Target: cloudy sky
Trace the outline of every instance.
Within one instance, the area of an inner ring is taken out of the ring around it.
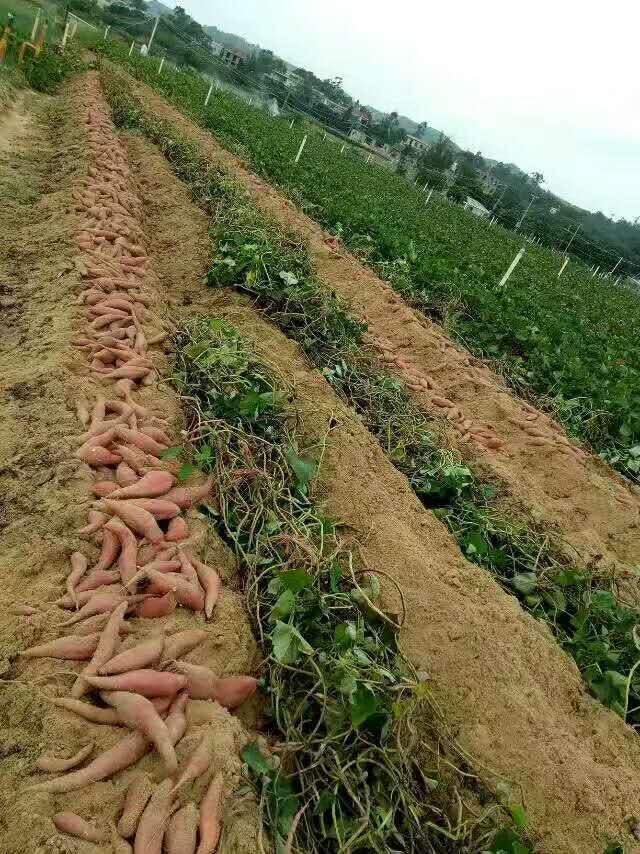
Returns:
[[[539,0],[535,4],[502,0],[478,2],[434,3],[420,0],[269,0],[181,0],[186,11],[203,24],[212,24],[269,48],[287,60],[310,69],[321,77],[343,76],[345,89],[360,101],[385,111],[395,110],[444,131],[460,145],[496,159],[514,162],[526,171],[543,171],[547,187],[571,202],[618,217],[634,218],[640,214],[640,72],[637,49],[640,38],[640,5],[632,0],[614,0],[589,4],[575,0]]]

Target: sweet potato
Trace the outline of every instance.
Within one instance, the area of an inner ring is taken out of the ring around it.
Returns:
[[[213,699],[216,691],[216,686],[219,680],[217,676],[210,668],[188,662],[173,660],[167,663],[171,670],[184,676],[186,680],[186,689],[191,699],[200,700]]]
[[[103,447],[97,446],[92,446],[84,451],[75,453],[79,459],[94,467],[101,465],[115,466],[121,461],[120,457]]]
[[[71,564],[71,571],[67,577],[65,586],[69,595],[77,608],[76,587],[82,577],[86,571],[88,566],[87,558],[80,552],[74,552],[71,556],[70,560]]]
[[[132,499],[128,499],[133,505],[141,507],[153,515],[156,520],[163,520],[171,519],[179,514],[180,508],[174,503],[163,498],[136,498]]]
[[[121,501],[106,499],[101,504],[109,512],[120,517],[127,526],[142,536],[146,537],[151,543],[161,542],[164,536],[155,519],[147,510],[128,501]]]
[[[160,784],[153,793],[141,816],[136,832],[134,844],[134,854],[161,854],[163,837],[171,814],[174,798],[171,792],[173,782],[168,778]]]
[[[197,779],[209,768],[213,754],[214,744],[214,734],[211,728],[207,728],[201,738],[199,743],[190,756],[183,768],[181,773],[176,782],[173,791],[176,792],[182,787]]]
[[[232,710],[240,706],[254,694],[257,688],[257,681],[254,677],[248,676],[237,676],[235,677],[225,677],[218,680],[217,681],[212,698],[225,708]]]
[[[116,710],[120,722],[125,726],[133,730],[141,732],[154,743],[165,764],[166,775],[172,775],[177,770],[177,759],[171,738],[165,724],[151,702],[144,696],[124,691],[103,691],[101,695],[102,699]]]
[[[200,819],[199,824],[200,842],[196,854],[214,854],[218,844],[222,828],[222,800],[224,781],[223,775],[219,773],[212,779],[200,805]]]
[[[195,854],[197,842],[197,834],[199,819],[199,812],[194,802],[190,802],[174,813],[170,819],[166,830],[164,843],[166,854]]]
[[[105,528],[113,532],[120,542],[120,554],[118,562],[118,568],[122,582],[126,586],[136,573],[137,567],[138,542],[136,537],[119,517],[113,517],[106,523]]]
[[[76,699],[80,698],[88,689],[88,677],[93,676],[104,663],[113,657],[119,638],[120,625],[128,606],[127,602],[118,602],[113,609],[110,617],[100,637],[98,644],[89,664],[84,668],[71,690],[71,696]],[[91,605],[91,600],[86,604]]]
[[[209,635],[207,631],[199,629],[193,629],[176,633],[165,639],[162,657],[163,661],[173,660],[178,659],[190,652],[206,640]]]
[[[105,570],[109,569],[117,558],[120,548],[120,541],[114,532],[105,525],[103,528],[103,538],[100,556],[96,564],[92,567],[92,571]]]
[[[115,594],[123,596],[127,594],[124,588],[121,584],[114,584],[103,587],[99,594]],[[76,591],[76,598],[78,606],[84,605],[97,594],[94,590],[89,590],[80,592]],[[65,594],[53,603],[62,608],[70,609],[74,607],[74,602],[68,594]]]
[[[211,618],[214,608],[218,601],[222,587],[222,583],[219,575],[216,570],[210,567],[189,554],[189,556],[197,574],[199,580],[205,592],[205,614],[208,620]]]
[[[70,698],[54,698],[50,701],[55,705],[74,713],[85,719],[94,723],[116,726],[119,722],[117,713],[111,708],[105,709],[97,707],[83,701]]]
[[[201,611],[204,607],[204,594],[200,588],[196,588],[184,578],[174,573],[164,574],[154,570],[143,568],[144,573],[155,586],[158,591],[162,593],[173,592],[178,603],[195,611]]]
[[[63,793],[82,788],[87,785],[109,778],[120,771],[131,766],[150,750],[151,744],[140,732],[134,732],[129,734],[113,747],[103,753],[82,769],[30,786],[29,791],[43,791],[53,793]]]
[[[7,605],[6,609],[7,613],[18,616],[32,616],[38,613],[38,609],[31,606],[17,603]]]
[[[188,691],[183,691],[174,698],[165,721],[168,730],[172,739],[174,745],[178,743],[186,731],[187,723],[185,712],[188,697]]]
[[[102,528],[102,527],[109,519],[108,515],[96,510],[90,510],[88,514],[88,524],[77,531],[78,535],[83,536],[87,536],[94,533]]]
[[[106,481],[98,481],[93,484],[91,489],[94,495],[98,497],[105,497],[118,489],[117,484],[112,481]]]
[[[167,446],[163,443],[159,443],[150,437],[140,431],[132,430],[119,425],[116,429],[118,437],[124,442],[133,445],[148,453],[158,455],[164,452]]]
[[[98,675],[117,675],[128,671],[152,667],[158,663],[162,655],[165,641],[163,635],[158,635],[118,654],[103,665],[98,670]]]
[[[21,653],[24,657],[30,658],[43,657],[49,657],[67,660],[81,661],[90,659],[98,645],[99,635],[94,633],[89,635],[81,636],[72,635],[53,640],[47,643],[32,647],[25,650]]]
[[[170,473],[162,471],[153,471],[146,474],[134,483],[128,486],[116,489],[111,498],[123,499],[121,498],[152,498],[164,495],[175,484],[175,478]]]
[[[143,618],[152,619],[170,615],[175,611],[177,603],[175,596],[171,591],[163,596],[150,598],[139,605],[136,610],[136,616]]]
[[[92,686],[102,691],[120,691],[137,693],[144,697],[172,696],[183,689],[187,683],[186,677],[179,673],[160,672],[149,669],[141,669],[126,672],[118,675],[101,677],[85,674],[84,678]]]
[[[36,760],[35,767],[39,770],[45,772],[54,772],[58,773],[69,770],[75,767],[85,760],[90,755],[94,747],[94,742],[90,742],[74,754],[66,759],[43,755]]]
[[[71,812],[62,812],[53,816],[53,822],[55,826],[59,831],[93,843],[101,843],[107,841],[108,837],[106,831],[98,829],[76,814]]]
[[[88,574],[81,581],[76,588],[77,593],[94,590],[105,585],[111,585],[117,583],[120,579],[120,572],[117,570],[95,570]]]
[[[126,598],[117,593],[93,593],[90,599],[68,620],[58,625],[61,627],[66,627],[72,625],[96,614],[111,611],[123,602],[126,606]],[[93,591],[86,591],[90,593]]]
[[[120,487],[124,487],[129,486],[138,482],[139,478],[137,474],[126,462],[122,462],[118,466],[115,473],[116,481]]]
[[[170,520],[165,538],[169,542],[179,542],[188,538],[189,534],[186,520],[180,516],[176,516]]]
[[[121,836],[128,838],[134,834],[143,811],[153,792],[153,784],[148,774],[139,774],[132,779],[127,789],[122,814],[116,827]]]
[[[133,849],[129,842],[121,837],[116,828],[112,823],[110,826],[110,839],[112,851],[111,854],[133,854]]]

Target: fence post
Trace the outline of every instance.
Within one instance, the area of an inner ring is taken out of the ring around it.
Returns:
[[[504,287],[511,275],[523,256],[525,252],[525,247],[523,246],[518,252],[500,281],[498,287]]]
[[[597,265],[594,270],[591,277],[594,278],[595,276],[598,272],[600,268],[600,265]]]
[[[38,28],[40,19],[41,10],[38,8],[32,29],[31,36],[31,42],[34,42]]]
[[[347,143],[344,143],[341,148],[340,153],[342,155],[344,151],[346,144]]]
[[[204,104],[205,108],[208,104],[212,93],[213,87],[213,82],[211,82]]]
[[[298,163],[300,159],[300,157],[305,146],[307,139],[307,135],[305,134],[301,142],[296,156],[294,160],[294,164]]]
[[[293,127],[294,122],[294,118],[292,118],[290,123],[289,128],[292,129]]]
[[[431,197],[433,192],[433,188],[430,188],[430,189],[425,201],[425,206],[427,206]]]
[[[160,75],[162,71],[163,66],[165,61],[165,57],[162,57],[158,70],[157,74]]]
[[[106,40],[107,38],[108,33],[110,29],[110,25],[107,25],[104,32],[103,40]]]
[[[61,49],[64,51],[68,37],[69,33],[70,24],[68,20],[67,21],[64,31],[61,43]]]
[[[569,257],[567,256],[566,256],[562,265],[558,273],[558,279],[561,276],[569,261]]]
[[[132,43],[129,52],[129,57],[130,57],[133,51],[133,49],[135,45],[135,41],[132,41]]]

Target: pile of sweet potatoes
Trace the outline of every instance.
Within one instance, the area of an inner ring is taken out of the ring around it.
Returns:
[[[211,619],[222,589],[217,570],[200,561],[191,548],[185,511],[204,498],[213,487],[210,481],[196,488],[177,485],[174,463],[161,459],[171,442],[167,420],[137,401],[139,387],[153,385],[157,379],[152,348],[165,338],[162,329],[149,329],[149,308],[153,306],[152,275],[140,225],[140,201],[128,188],[129,171],[124,153],[100,95],[96,77],[88,75],[80,95],[90,162],[86,178],[73,196],[78,221],[76,265],[82,279],[80,298],[85,318],[84,328],[74,344],[87,356],[90,373],[106,387],[90,408],[85,400],[78,401],[77,412],[83,429],[75,456],[91,468],[95,476],[92,488],[96,499],[79,534],[99,544],[100,554],[93,566],[81,550],[71,555],[65,590],[55,604],[68,610],[64,635],[24,651],[26,657],[51,657],[84,663],[67,696],[56,697],[53,703],[94,723],[122,727],[127,731],[114,747],[91,759],[91,744],[66,760],[44,755],[35,764],[40,772],[55,775],[35,782],[30,789],[55,793],[69,792],[116,775],[154,749],[162,759],[165,779],[154,787],[147,777],[136,777],[130,785],[117,827],[96,827],[74,813],[58,813],[53,820],[59,831],[97,842],[110,841],[115,852],[134,850],[138,854],[166,852],[213,854],[219,842],[224,779],[210,771],[212,733],[208,732],[181,768],[174,747],[187,730],[185,710],[189,698],[214,701],[232,710],[254,694],[257,680],[249,676],[220,678],[209,668],[185,662],[182,658],[204,641],[208,633],[200,628],[165,636],[161,629],[149,638],[120,647],[123,638],[132,632],[127,617],[162,618],[182,606]],[[180,807],[177,796],[184,785],[204,775],[212,776],[200,807],[190,802]],[[21,604],[14,611],[28,616],[35,609]]]

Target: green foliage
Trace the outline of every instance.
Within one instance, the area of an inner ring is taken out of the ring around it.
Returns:
[[[379,596],[379,583],[370,574],[360,583],[352,566],[352,554],[341,545],[337,523],[321,514],[308,492],[316,468],[296,452],[299,440],[289,425],[296,422],[287,389],[283,389],[233,327],[218,319],[203,318],[190,322],[177,336],[174,382],[193,408],[199,450],[206,446],[219,486],[219,506],[212,517],[222,536],[234,546],[247,575],[247,596],[267,658],[265,687],[273,720],[290,751],[282,765],[262,755],[256,743],[247,746],[242,755],[260,790],[264,814],[279,851],[284,844],[295,816],[306,803],[296,835],[296,846],[303,852],[364,850],[377,853],[475,851],[495,834],[495,808],[470,821],[450,821],[444,805],[456,803],[454,785],[463,782],[443,764],[442,770],[422,747],[434,715],[427,691],[418,685],[412,668],[398,650],[396,624],[382,611],[363,606]],[[230,401],[243,400],[250,393],[271,395],[272,404],[266,411],[228,405]],[[408,720],[419,716],[427,721],[419,739]],[[236,477],[249,466],[254,476]],[[450,749],[443,741],[437,750]]]
[[[557,275],[561,260],[554,253],[534,246],[528,250],[506,288],[495,287],[521,245],[517,235],[492,226],[455,207],[433,198],[427,209],[421,192],[384,169],[365,164],[360,157],[339,156],[339,145],[310,130],[303,158],[294,169],[291,164],[300,141],[284,121],[276,120],[228,94],[219,92],[204,109],[207,83],[196,76],[168,73],[158,77],[154,63],[136,56],[128,63],[125,50],[109,45],[107,55],[117,59],[233,149],[240,146],[256,170],[290,194],[310,215],[337,233],[413,304],[446,323],[447,329],[475,353],[492,359],[519,392],[533,397],[553,410],[571,432],[591,443],[603,457],[632,479],[640,479],[640,342],[635,330],[640,326],[640,306],[637,295],[601,279],[590,279],[585,268],[570,267],[559,281]]]
[[[70,46],[62,53],[55,47],[44,45],[39,55],[35,57],[31,54],[27,54],[24,73],[30,86],[40,92],[51,93],[55,92],[60,83],[73,74],[78,72],[84,67],[79,52]]]
[[[398,380],[381,373],[361,349],[363,326],[354,321],[343,304],[320,286],[312,274],[306,249],[281,231],[252,205],[243,191],[207,163],[194,145],[185,142],[170,124],[149,120],[119,80],[105,76],[105,87],[117,120],[137,123],[164,151],[177,173],[187,181],[197,201],[215,214],[213,236],[217,249],[208,278],[213,285],[225,286],[232,283],[256,296],[270,318],[295,339],[340,395],[354,407],[397,468],[405,474],[419,498],[451,529],[465,557],[489,570],[507,591],[518,597],[523,607],[548,624],[560,644],[573,656],[593,694],[632,723],[640,725],[640,679],[634,679],[634,665],[639,656],[634,628],[638,611],[617,602],[612,579],[595,579],[590,572],[564,567],[546,538],[508,519],[493,506],[498,491],[490,484],[480,484],[471,470],[452,455],[438,448],[425,417]],[[222,397],[234,399],[227,389]]]

